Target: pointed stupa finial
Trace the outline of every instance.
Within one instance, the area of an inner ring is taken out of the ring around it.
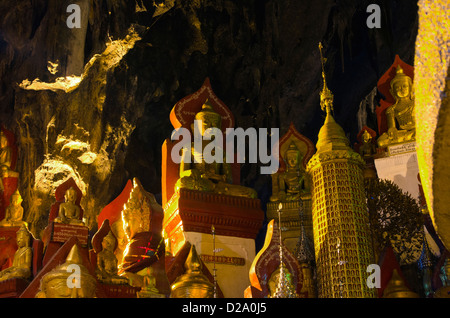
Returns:
[[[278,209],[278,220],[279,242],[279,250],[280,266],[280,270],[277,285],[275,292],[270,296],[273,298],[298,298],[297,294],[290,278],[290,274],[287,269],[283,261],[283,255],[281,230],[281,215],[282,203],[280,202]]]
[[[74,244],[69,253],[66,259],[66,263],[77,264],[83,264],[82,258],[77,244]]]
[[[321,42],[319,42],[319,49],[321,58],[322,72],[323,84],[323,88],[320,94],[320,103],[322,111],[324,111],[328,114],[332,112],[334,110],[333,107],[333,101],[334,97],[331,91],[327,87],[325,71],[324,66],[327,60],[328,59],[324,58],[322,52],[323,46]]]

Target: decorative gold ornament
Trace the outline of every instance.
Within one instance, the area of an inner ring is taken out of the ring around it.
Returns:
[[[139,272],[145,272],[145,268],[157,262],[162,253],[162,247],[164,243],[162,236],[162,231],[159,227],[161,226],[158,220],[163,214],[162,208],[157,202],[153,194],[147,192],[137,178],[133,178],[133,187],[130,192],[128,201],[125,203],[121,215],[123,230],[127,244],[124,250],[118,266],[120,276],[126,276],[132,286],[138,287],[142,287],[143,277]]]
[[[324,67],[325,62],[326,64],[326,58],[323,57],[322,52],[323,46],[321,42],[319,42],[319,47],[321,59],[322,71],[323,84],[323,88],[320,94],[320,101],[321,109],[327,113],[333,111],[333,102],[334,96],[330,90],[328,88],[326,82],[326,77]]]
[[[122,225],[129,245],[131,240],[136,234],[150,231],[150,219],[151,221],[150,213],[151,213],[149,200],[152,199],[146,195],[143,190],[139,183],[133,180],[133,188],[131,191],[129,199],[124,206],[124,208],[122,211]],[[127,253],[127,248],[124,252],[125,256]]]

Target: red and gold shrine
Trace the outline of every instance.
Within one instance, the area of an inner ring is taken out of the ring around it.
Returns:
[[[82,193],[72,177],[56,188],[55,193],[56,202],[51,207],[49,218],[49,223],[44,230],[42,239],[44,243],[45,251],[43,262],[44,266],[65,242],[71,238],[76,237],[80,245],[84,247],[88,245],[89,228],[83,222],[83,210],[80,204],[82,196]]]
[[[175,129],[183,128],[190,131],[191,142],[182,139],[177,141],[166,139],[162,148],[162,193],[164,212],[163,226],[166,237],[166,248],[174,257],[187,242],[194,244],[200,257],[206,259],[204,255],[223,256],[229,259],[245,259],[245,262],[224,262],[217,264],[211,261],[205,264],[211,272],[216,265],[217,275],[217,282],[225,297],[242,297],[244,290],[248,285],[248,272],[255,253],[255,239],[262,225],[264,214],[254,189],[240,185],[240,163],[228,163],[225,159],[225,152],[234,150],[223,148],[224,160],[210,163],[205,160],[203,153],[211,144],[211,138],[205,138],[208,128],[218,128],[222,133],[222,139],[227,128],[234,128],[234,117],[230,110],[213,92],[209,79],[206,79],[202,87],[196,92],[182,99],[174,106],[170,115],[171,123]],[[171,150],[180,142],[185,142],[185,146],[181,151],[181,159],[179,164],[172,157],[180,154]],[[202,154],[194,145],[192,136],[201,136]],[[197,127],[194,123],[194,119],[203,123]],[[215,230],[213,238],[212,225]]]

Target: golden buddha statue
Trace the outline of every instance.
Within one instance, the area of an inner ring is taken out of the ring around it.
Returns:
[[[388,131],[382,134],[378,139],[378,147],[384,147],[393,144],[416,140],[415,139],[415,128],[414,105],[413,86],[412,79],[404,73],[400,65],[397,65],[396,75],[390,83],[390,91],[395,100],[395,103],[386,109],[386,116]]]
[[[144,277],[144,285],[141,291],[144,290],[147,292],[154,293],[159,293],[158,289],[156,287],[156,280],[153,274],[154,271],[152,267],[150,266],[146,268],[146,274]]]
[[[192,245],[188,256],[185,263],[186,273],[178,277],[171,287],[171,298],[213,298],[214,292],[214,286],[202,272],[202,265],[197,253],[194,245]]]
[[[366,130],[365,129],[362,135],[362,144],[360,148],[359,147],[359,152],[362,158],[365,159],[370,159],[376,152],[376,148],[374,144],[372,142],[372,137],[368,131]]]
[[[5,134],[4,134],[3,130],[0,129],[0,167],[2,171],[5,169],[10,169],[11,165],[11,149],[8,144],[8,141]]]
[[[195,116],[195,120],[202,121],[198,128],[192,123],[191,128],[193,135],[199,134],[202,136],[201,147],[201,152],[194,147],[194,142],[191,143],[191,156],[190,160],[186,160],[187,153],[184,149],[180,166],[180,177],[175,186],[175,193],[181,188],[185,188],[195,190],[212,192],[236,196],[253,198],[257,197],[256,191],[250,188],[233,184],[231,166],[226,160],[225,152],[222,149],[223,159],[221,163],[217,162],[207,163],[203,155],[204,149],[213,141],[205,139],[207,129],[212,128],[221,128],[221,115],[214,111],[213,107],[207,99],[202,108]],[[197,133],[194,129],[198,129]]]
[[[165,296],[164,295],[159,293],[159,291],[156,287],[156,279],[154,276],[154,272],[153,268],[150,266],[146,268],[146,272],[143,281],[143,285],[141,289],[137,294],[138,299],[139,298],[165,298]]]
[[[383,294],[383,298],[419,298],[418,294],[412,291],[405,285],[404,281],[400,276],[396,269],[394,269],[390,280],[385,289]]]
[[[80,219],[81,215],[81,210],[79,206],[75,203],[77,198],[77,191],[72,187],[66,191],[65,196],[65,202],[60,204],[58,215],[54,220],[54,222],[67,224],[84,225],[83,221]]]
[[[95,297],[97,281],[89,272],[87,268],[83,264],[78,245],[75,244],[70,251],[64,263],[58,266],[54,269],[43,276],[40,282],[40,291],[36,294],[35,298],[91,298]],[[73,286],[69,284],[71,277]],[[78,273],[80,277],[76,277]]]
[[[12,195],[10,199],[10,203],[6,209],[5,214],[5,218],[1,221],[0,222],[0,226],[18,226],[22,225],[25,221],[22,221],[23,215],[23,208],[21,205],[22,201],[23,201],[21,196],[18,190],[16,190]]]
[[[273,193],[269,200],[273,202],[278,201],[293,201],[300,200],[300,195],[308,190],[305,189],[305,176],[304,171],[301,165],[302,159],[302,155],[293,141],[289,146],[287,151],[285,152],[284,159],[286,163],[286,170],[272,180],[276,183],[273,187]]]
[[[16,234],[16,239],[18,248],[14,255],[14,258],[12,266],[0,272],[0,282],[10,279],[17,278],[28,280],[32,274],[31,265],[32,267],[32,249],[30,246],[32,237],[25,224],[22,224]]]
[[[2,178],[9,177],[18,177],[18,173],[11,170],[12,158],[12,152],[11,148],[8,144],[8,140],[6,136],[3,131],[3,130],[0,129],[0,191],[4,191],[4,187],[3,183]]]
[[[103,238],[102,243],[102,249],[97,255],[97,276],[98,280],[104,283],[111,284],[128,284],[128,280],[126,277],[122,277],[118,275],[118,262],[116,257],[114,253],[114,248],[116,245],[117,241],[112,232],[110,230],[107,235]]]

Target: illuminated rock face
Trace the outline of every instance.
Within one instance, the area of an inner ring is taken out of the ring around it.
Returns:
[[[57,1],[36,0],[32,2],[6,2],[0,6],[0,30],[0,121],[16,133],[19,147],[20,189],[23,189],[25,217],[38,230],[44,224],[52,196],[37,190],[72,176],[86,191],[83,204],[87,215],[93,217],[120,192],[129,178],[138,177],[149,192],[157,194],[161,192],[161,144],[171,133],[167,115],[177,101],[195,91],[208,76],[216,90],[235,115],[237,127],[272,127],[287,128],[292,120],[297,129],[313,141],[323,121],[317,109],[321,64],[313,53],[319,41],[326,42],[331,77],[328,83],[345,109],[336,113],[336,120],[343,124],[346,132],[356,132],[356,122],[353,118],[360,101],[374,87],[379,74],[392,63],[393,54],[397,53],[407,62],[412,63],[417,8],[414,4],[395,7],[390,3],[383,8],[388,15],[396,18],[395,23],[376,31],[365,28],[366,8],[362,2],[336,4],[334,0],[312,2],[306,5],[301,1],[274,0],[264,1],[178,1],[170,8],[171,1],[154,1],[167,4],[158,11],[170,10],[153,18],[155,8],[151,0],[127,1],[91,1],[85,32],[84,49],[69,37],[72,33],[64,24],[67,15],[65,7],[70,3],[84,4],[85,0]],[[268,199],[270,182],[260,174],[258,165],[244,164],[241,171],[241,184],[254,187],[263,200]],[[131,23],[137,23],[136,28],[142,39],[132,47],[106,46],[111,40],[125,40]],[[70,64],[80,60],[81,53],[90,73],[81,80],[79,71],[71,72]],[[102,67],[105,60],[99,57],[89,64],[93,56],[104,52],[120,60]],[[52,86],[33,81],[38,78],[45,83],[56,83]],[[140,32],[139,25],[150,28],[144,32]],[[70,76],[61,81],[55,81],[59,76]]]
[[[112,41],[102,54],[94,56],[86,66],[81,77],[65,78],[49,83],[36,80],[22,82],[16,98],[18,128],[21,142],[24,146],[21,150],[22,160],[18,168],[26,173],[20,184],[29,194],[28,200],[30,213],[28,217],[36,233],[40,232],[42,220],[41,213],[47,210],[48,199],[54,192],[56,187],[71,177],[77,182],[85,197],[82,203],[86,211],[87,225],[93,226],[96,216],[109,198],[117,189],[117,184],[121,184],[125,174],[123,167],[129,138],[142,111],[141,106],[126,102],[129,91],[118,92],[114,94],[118,109],[114,111],[108,92],[116,79],[111,75],[116,68],[123,65],[122,59],[140,37],[136,30],[130,29],[128,37],[124,40]],[[129,88],[134,89],[133,83],[129,83]]]
[[[424,1],[419,1],[419,29],[416,41],[416,49],[414,65],[416,74],[415,79],[416,109],[415,108],[417,140],[417,155],[421,180],[429,211],[434,226],[447,249],[450,249],[450,216],[448,208],[450,201],[448,194],[449,188],[450,172],[448,165],[450,158],[450,131],[448,122],[450,118],[450,85],[449,81],[450,73],[450,18],[445,14],[450,8],[450,3],[444,0],[440,1]]]

